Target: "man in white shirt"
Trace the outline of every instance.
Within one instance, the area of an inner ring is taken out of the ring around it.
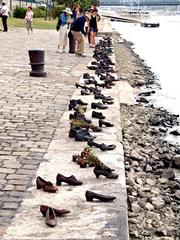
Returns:
[[[4,28],[3,32],[7,32],[8,30],[7,23],[8,13],[8,9],[7,5],[3,2],[2,3],[2,20],[3,28]]]

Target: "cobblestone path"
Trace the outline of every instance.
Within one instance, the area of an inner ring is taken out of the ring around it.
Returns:
[[[79,80],[81,74],[90,59],[90,56],[82,59],[68,53],[60,54],[56,54],[57,36],[56,31],[40,30],[35,30],[33,35],[28,36],[25,29],[13,29],[6,33],[0,32],[0,61],[1,65],[0,72],[0,236],[15,214],[23,199],[28,194],[26,190],[31,183],[31,179],[35,176],[36,171],[51,141],[64,110],[65,110],[74,90],[74,83]],[[48,73],[48,78],[35,78],[29,77],[30,68],[29,64],[28,49],[43,48],[45,51],[45,69]]]

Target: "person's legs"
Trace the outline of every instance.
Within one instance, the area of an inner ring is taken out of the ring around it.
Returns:
[[[67,47],[67,39],[68,41],[67,36],[67,28],[64,33],[63,46],[63,52],[65,52],[65,48]]]
[[[90,47],[94,47],[93,48],[95,47],[95,38],[97,30],[95,28],[91,28],[90,31]]]
[[[8,31],[7,24],[7,16],[2,16],[2,21],[4,30],[2,31],[6,31],[4,32]]]
[[[29,35],[30,26],[29,28],[29,21],[27,19],[26,23],[26,27]]]
[[[76,45],[76,41],[73,34],[72,35],[71,29],[68,34],[69,42],[69,53],[74,54],[75,53]]]
[[[92,31],[90,33],[90,46],[93,47],[95,46],[95,33],[96,32]]]
[[[64,26],[60,26],[59,33],[59,40],[58,49],[61,51],[63,51],[67,45],[67,26],[66,25]]]
[[[82,55],[84,51],[84,38],[82,33],[80,32],[78,32],[72,31],[72,33],[77,41],[77,52],[75,52],[79,55]]]
[[[29,23],[29,28],[31,31],[31,33],[33,33],[32,22],[31,20]]]

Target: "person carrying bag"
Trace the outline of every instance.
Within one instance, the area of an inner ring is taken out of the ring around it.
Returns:
[[[71,22],[70,17],[71,14],[72,16],[72,12],[70,8],[66,8],[61,14],[59,18],[58,22],[56,26],[56,28],[58,31],[59,35],[58,52],[60,53],[64,53],[65,51],[65,49],[67,45],[67,36],[68,26]]]

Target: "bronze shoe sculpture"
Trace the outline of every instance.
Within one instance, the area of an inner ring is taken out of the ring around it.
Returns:
[[[100,102],[97,103],[93,102],[91,104],[91,108],[94,109],[98,108],[99,109],[107,109],[108,107],[104,105]]]
[[[61,186],[62,182],[67,183],[69,185],[78,186],[83,184],[82,182],[76,179],[74,175],[69,176],[71,177],[66,177],[61,174],[57,174],[56,181],[57,186]]]
[[[106,169],[104,169],[98,166],[99,167],[95,167],[93,171],[96,177],[96,178],[100,178],[98,177],[102,175],[103,176],[104,176],[109,179],[117,179],[118,177],[118,175],[114,173],[113,173],[110,171]]]
[[[111,123],[103,120],[101,119],[99,119],[99,127],[103,127],[101,126],[103,125],[107,127],[113,127],[115,125]]]
[[[117,198],[115,196],[111,196],[99,194],[91,191],[86,191],[85,196],[87,201],[93,201],[93,199],[96,199],[102,202],[111,202]]]
[[[43,189],[43,191],[51,193],[54,193],[59,189],[55,186],[49,181],[48,182],[46,181],[42,178],[38,176],[36,180],[36,183],[37,189]]]
[[[59,209],[51,208],[53,209],[56,216],[60,217],[66,214],[70,213],[70,211],[66,209]],[[49,207],[50,206],[44,205],[40,205],[40,211],[44,217],[46,217],[46,213]]]
[[[102,150],[100,151],[114,150],[116,147],[117,146],[113,144],[109,145],[103,144],[105,143],[99,144],[93,141],[89,140],[88,139],[87,143],[90,147],[94,147],[93,146],[98,148]]]
[[[46,212],[46,219],[45,223],[50,227],[55,227],[57,225],[57,221],[54,210],[50,207],[49,206]]]

